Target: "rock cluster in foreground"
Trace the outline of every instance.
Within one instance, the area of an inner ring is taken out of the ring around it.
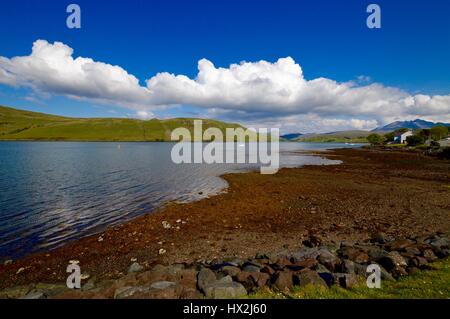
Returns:
[[[428,237],[420,237],[394,240],[383,234],[378,234],[368,241],[354,243],[342,242],[337,245],[325,245],[321,243],[321,238],[314,236],[303,242],[304,247],[296,251],[283,251],[275,253],[261,253],[248,260],[233,258],[202,263],[189,264],[157,265],[148,271],[136,262],[130,265],[127,275],[119,279],[96,282],[92,278],[79,290],[69,290],[64,285],[40,284],[10,288],[0,292],[0,298],[184,298],[238,298],[266,287],[278,291],[289,291],[295,286],[316,285],[326,287],[334,285],[349,288],[361,281],[367,276],[366,270],[368,264],[377,263],[381,268],[381,280],[394,280],[420,270],[430,269],[430,263],[440,258],[447,258],[450,253],[450,240],[439,233]]]

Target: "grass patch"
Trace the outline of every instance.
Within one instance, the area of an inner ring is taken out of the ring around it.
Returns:
[[[402,278],[395,282],[382,281],[381,289],[369,289],[362,281],[358,286],[351,289],[346,289],[334,286],[329,288],[311,286],[301,287],[295,287],[293,292],[289,293],[280,293],[267,290],[258,292],[249,296],[249,298],[256,299],[355,299],[444,299],[450,298],[450,259],[445,260],[436,262],[432,264],[433,270],[421,271],[415,274]]]

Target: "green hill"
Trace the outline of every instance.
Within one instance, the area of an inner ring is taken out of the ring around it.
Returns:
[[[293,141],[304,142],[336,142],[359,143],[367,143],[366,137],[371,134],[371,132],[360,130],[355,130],[351,131],[334,132],[319,134],[309,134],[301,135]]]
[[[193,133],[193,118],[179,118],[164,120],[152,119],[147,121],[134,119],[110,118],[72,118],[20,110],[7,107],[0,106],[0,140],[38,140],[61,141],[170,141],[170,135],[172,130],[179,127],[186,127]],[[236,128],[241,126],[237,124],[232,124],[208,119],[203,121],[203,129],[211,127],[216,127],[225,132],[225,128]]]

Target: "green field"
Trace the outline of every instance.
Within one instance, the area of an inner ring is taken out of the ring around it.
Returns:
[[[178,118],[165,120],[153,119],[145,121],[143,120],[120,118],[70,118],[14,109],[12,108],[0,106],[0,140],[35,140],[58,141],[170,141],[170,135],[173,129],[180,127],[184,127],[193,132],[193,118]],[[236,124],[232,124],[208,119],[203,121],[203,129],[214,127],[218,128],[224,133],[226,128],[237,128],[242,126]]]
[[[346,289],[335,286],[329,288],[313,286],[299,287],[295,287],[294,291],[290,293],[282,293],[270,291],[262,291],[249,296],[250,298],[263,299],[281,298],[306,299],[364,299],[368,298],[375,299],[401,299],[405,298],[409,299],[413,298],[428,299],[446,299],[450,298],[450,260],[446,259],[432,264],[433,270],[421,271],[412,275],[401,278],[397,281],[383,281],[380,289],[369,289],[363,281],[356,287],[350,289]]]
[[[367,131],[357,130],[347,131],[335,132],[319,134],[305,134],[291,141],[304,142],[327,143],[368,143],[366,138],[371,132]]]
[[[365,137],[353,138],[342,137],[334,136],[312,136],[314,137],[309,137],[299,138],[294,141],[301,142],[305,142],[324,143],[366,143],[368,142],[366,138]]]

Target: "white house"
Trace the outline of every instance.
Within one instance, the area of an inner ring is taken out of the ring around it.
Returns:
[[[394,143],[405,144],[408,136],[412,136],[413,134],[414,133],[410,130],[403,133],[399,133],[395,135],[394,139]]]

